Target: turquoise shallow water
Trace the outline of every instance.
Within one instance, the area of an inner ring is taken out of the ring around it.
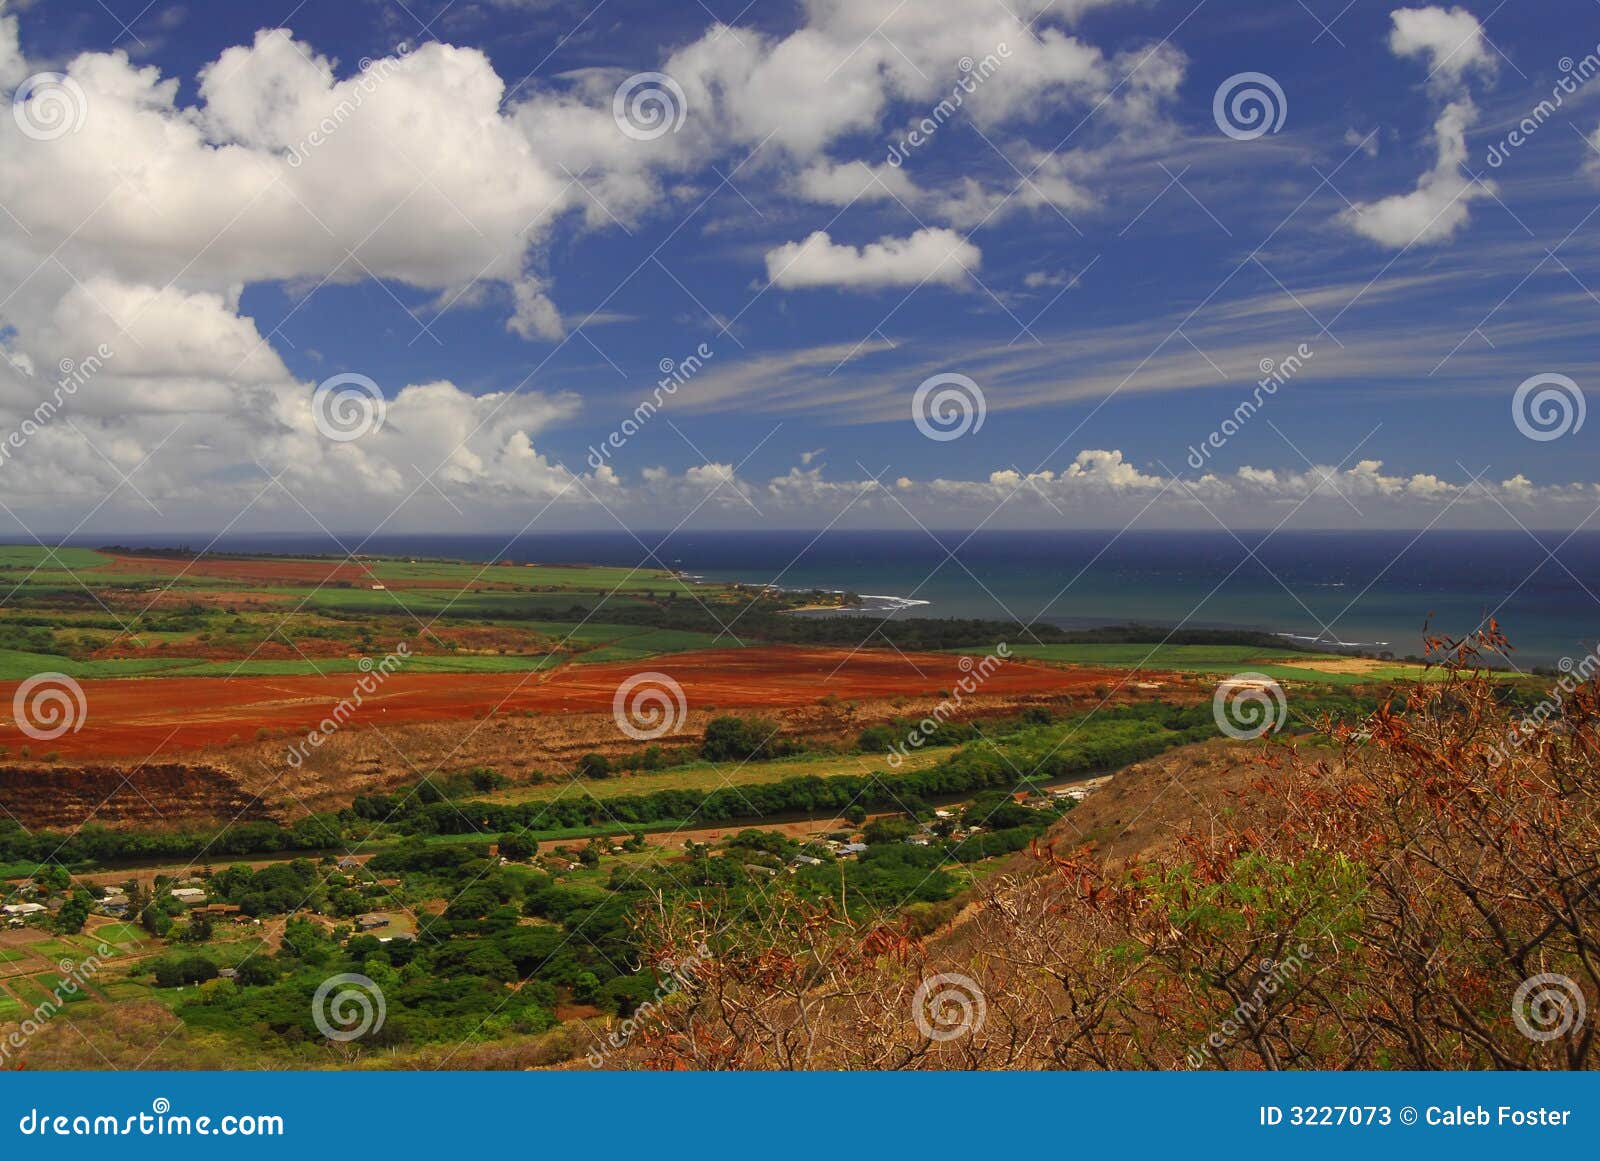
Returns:
[[[826,533],[740,531],[631,536],[623,533],[374,537],[363,551],[489,559],[667,565],[710,579],[851,591],[896,598],[903,615],[1037,619],[1073,627],[1137,621],[1164,626],[1251,628],[1408,654],[1421,652],[1424,626],[1461,635],[1495,616],[1513,641],[1519,666],[1581,658],[1600,641],[1600,534],[1457,533],[1339,532],[1256,534],[1197,533],[1003,532],[836,532]],[[339,553],[341,547],[320,536],[226,538],[218,549]]]

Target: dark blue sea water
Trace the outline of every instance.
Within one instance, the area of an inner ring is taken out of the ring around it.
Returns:
[[[1432,532],[1327,532],[1260,534],[1045,532],[924,533],[899,531],[810,533],[742,531],[661,534],[589,533],[508,536],[462,535],[348,537],[340,544],[314,536],[237,536],[220,541],[216,548],[238,551],[342,553],[347,550],[481,560],[505,557],[521,562],[665,565],[711,580],[733,580],[792,588],[840,589],[888,598],[907,615],[1038,619],[1074,628],[1135,621],[1162,626],[1251,628],[1408,655],[1421,652],[1424,628],[1463,635],[1493,616],[1510,635],[1519,667],[1584,656],[1600,639],[1600,534]]]

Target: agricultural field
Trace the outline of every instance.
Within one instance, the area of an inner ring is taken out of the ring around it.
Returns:
[[[1055,665],[1088,666],[1159,673],[1183,672],[1224,676],[1246,671],[1257,672],[1280,681],[1316,681],[1339,685],[1357,685],[1391,681],[1415,680],[1429,673],[1424,666],[1402,662],[1384,662],[1342,654],[1284,649],[1280,653],[1250,645],[1127,644],[1052,644],[1011,646],[1011,652],[1019,657]]]
[[[539,1045],[634,1011],[654,990],[637,921],[655,900],[725,899],[759,914],[775,888],[863,919],[892,912],[933,925],[1074,807],[1059,787],[1098,781],[1126,764],[1216,735],[1210,699],[1216,676],[1250,668],[1297,682],[1297,709],[1358,707],[1357,686],[1399,668],[1256,644],[1028,646],[981,670],[961,642],[1005,639],[992,623],[913,621],[864,643],[862,623],[783,615],[825,597],[695,584],[665,572],[379,559],[181,557],[117,550],[0,553],[0,712],[25,713],[23,685],[45,674],[63,690],[69,726],[43,741],[0,719],[0,862],[7,899],[48,902],[21,930],[0,931],[0,1026],[23,1021],[54,998],[84,1036],[43,1035],[28,1044],[29,1066],[321,1066],[330,1047],[310,1002],[329,974],[354,973],[382,984],[390,1016],[371,1046],[420,1064],[439,1044]],[[647,678],[669,720],[661,730],[624,729],[623,691]],[[120,886],[133,902],[112,908],[100,896]],[[204,907],[174,888],[201,885]],[[73,971],[100,960],[75,989]]]
[[[747,603],[744,595],[720,586],[696,586],[666,571],[569,566],[533,567],[379,559],[339,560],[121,555],[84,549],[49,550],[14,546],[0,551],[0,679],[22,679],[45,668],[80,678],[110,678],[182,673],[188,676],[287,676],[352,670],[360,658],[405,642],[421,667],[443,672],[535,670],[591,652],[609,661],[706,646],[714,635],[666,631],[652,624],[613,624],[603,610],[639,611],[681,600],[727,606],[729,618]]]
[[[664,790],[709,791],[728,786],[760,785],[800,777],[826,777],[842,774],[865,774],[886,769],[885,753],[875,752],[826,755],[808,754],[756,763],[694,761],[662,770],[628,772],[626,776],[584,781],[578,793],[599,800]],[[562,782],[500,790],[482,796],[485,801],[513,803],[551,801],[575,793],[571,784]],[[907,773],[936,765],[954,752],[955,746],[931,745],[909,753],[896,768],[896,773]]]

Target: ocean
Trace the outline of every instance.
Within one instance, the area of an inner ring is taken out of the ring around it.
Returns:
[[[1264,533],[1184,532],[880,532],[704,531],[632,535],[620,532],[521,535],[400,535],[372,537],[362,552],[560,563],[663,565],[709,580],[848,591],[875,598],[869,607],[898,616],[997,618],[1081,628],[1133,622],[1168,627],[1260,629],[1311,643],[1351,645],[1402,657],[1422,652],[1425,629],[1459,636],[1495,617],[1516,648],[1512,660],[1521,668],[1581,659],[1600,641],[1600,533],[1412,532],[1294,532]],[[342,547],[322,536],[240,535],[219,540],[216,548],[234,551],[343,553]],[[138,543],[205,545],[206,537],[156,538]]]

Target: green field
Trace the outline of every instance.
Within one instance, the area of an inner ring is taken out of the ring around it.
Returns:
[[[25,572],[36,567],[41,569],[70,570],[80,572],[110,563],[111,558],[95,550],[71,547],[48,549],[35,545],[0,545],[0,569],[8,573],[17,570]]]
[[[83,1002],[91,998],[90,994],[82,983],[55,973],[47,973],[33,978],[34,982],[49,995],[59,995],[62,1001],[69,1004]]]
[[[61,655],[32,653],[0,648],[0,680],[23,680],[37,673],[48,671],[62,672],[77,678],[103,678],[136,676],[177,669],[193,663],[182,659],[160,658],[139,658],[81,661]]]
[[[554,621],[494,621],[495,625],[535,636],[557,652],[523,652],[502,654],[428,653],[419,646],[402,667],[409,673],[499,673],[536,672],[567,661],[586,663],[638,660],[655,655],[736,644],[728,637],[719,642],[713,634],[679,630],[600,623],[577,624]],[[100,679],[156,675],[194,677],[269,676],[305,676],[361,672],[359,656],[278,659],[208,660],[201,658],[147,657],[83,660],[61,655],[0,648],[0,680],[22,680],[45,671],[61,672],[78,679]],[[381,646],[374,646],[373,655],[381,653]],[[164,634],[168,638],[179,638],[182,634]],[[123,638],[133,645],[137,638]]]
[[[807,776],[826,777],[843,774],[889,773],[885,754],[808,755],[758,762],[697,762],[656,772],[631,772],[608,779],[586,779],[501,790],[479,796],[484,801],[513,802],[549,801],[576,794],[602,799],[667,790],[713,790],[729,785],[748,786]],[[956,746],[928,746],[910,753],[892,773],[901,774],[929,767],[955,752]]]
[[[440,615],[453,619],[499,618],[517,620],[548,618],[567,612],[575,605],[591,607],[607,596],[604,590],[568,590],[557,592],[466,591],[451,589],[414,589],[377,591],[358,589],[323,588],[312,593],[309,589],[275,587],[255,590],[303,600],[307,610],[323,609],[381,615],[410,614],[427,620]],[[646,602],[639,597],[618,595],[605,600],[606,608],[645,607]]]
[[[25,977],[14,977],[5,981],[25,1004],[35,1008],[46,1003],[55,1003],[55,999],[51,992],[40,984],[37,978]]]
[[[586,620],[600,609],[646,611],[687,596],[686,609],[701,599],[728,602],[735,594],[723,586],[696,586],[665,571],[571,565],[505,566],[452,561],[362,558],[359,564],[392,587],[377,589],[345,579],[323,585],[286,580],[234,580],[203,575],[207,567],[227,567],[232,557],[206,558],[180,577],[183,562],[168,558],[159,569],[111,572],[113,557],[91,550],[0,546],[0,584],[10,585],[0,611],[0,681],[23,680],[43,672],[60,672],[78,680],[153,676],[284,677],[356,673],[362,656],[381,656],[397,641],[412,641],[408,670],[420,673],[534,673],[566,661],[623,662],[713,645],[718,638],[707,632]],[[335,569],[340,559],[254,558],[248,563]],[[458,634],[446,645],[438,634]]]
[[[1012,645],[1013,656],[1055,664],[1230,675],[1245,671],[1259,672],[1280,681],[1309,680],[1345,685],[1396,680],[1415,680],[1426,672],[1421,666],[1401,663],[1371,665],[1359,673],[1340,670],[1352,660],[1346,655],[1288,650],[1273,652],[1254,646],[1230,645],[1060,644],[1032,645]],[[970,654],[973,650],[950,650]]]
[[[61,940],[55,939],[46,939],[29,945],[29,949],[36,954],[55,961],[64,959],[75,960],[82,954],[79,948]]]
[[[476,562],[370,557],[357,557],[357,561],[381,582],[417,584],[437,582],[441,588],[457,588],[475,584],[513,584],[522,586],[608,592],[687,592],[693,586],[665,570],[583,565],[495,565]],[[72,584],[72,573],[89,580],[86,574],[113,564],[113,557],[97,550],[78,547],[49,548],[36,545],[0,545],[0,574],[6,574],[14,585],[34,569],[30,584]],[[186,563],[176,557],[153,557],[149,572],[131,570],[100,578],[117,584],[173,581]],[[292,557],[258,558],[295,566],[325,566],[330,570],[346,562],[340,557]],[[183,574],[178,583],[212,585],[245,584],[201,575],[192,570]],[[227,564],[228,556],[208,557],[211,562]]]

